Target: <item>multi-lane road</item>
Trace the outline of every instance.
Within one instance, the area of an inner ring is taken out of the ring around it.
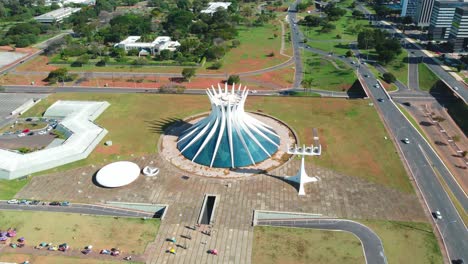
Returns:
[[[404,157],[404,161],[410,170],[419,189],[430,212],[440,211],[443,218],[434,221],[445,243],[448,254],[451,259],[468,259],[468,232],[464,223],[438,179],[439,174],[447,184],[466,210],[468,209],[468,201],[466,195],[445,166],[431,147],[418,132],[409,122],[399,110],[396,105],[381,86],[375,89],[374,85],[378,82],[372,73],[365,65],[361,65],[359,69],[359,74],[369,76],[369,78],[363,78],[370,95],[382,117],[393,135],[398,148]],[[409,145],[403,142],[403,138],[408,138],[410,141]],[[382,102],[377,99],[381,98]]]

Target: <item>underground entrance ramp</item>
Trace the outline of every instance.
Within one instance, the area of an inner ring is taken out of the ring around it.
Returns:
[[[218,197],[215,195],[209,194],[205,194],[198,221],[198,224],[209,225],[213,223],[214,215]]]

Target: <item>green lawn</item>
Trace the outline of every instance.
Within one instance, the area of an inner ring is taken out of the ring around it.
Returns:
[[[30,179],[31,178],[26,178],[26,179],[6,180],[0,180],[0,200],[7,200],[12,199],[17,192],[22,189],[25,185],[29,183]]]
[[[317,230],[311,229],[278,227],[256,226],[254,230],[254,238],[252,263],[337,263],[344,264],[365,263],[361,242],[353,235],[346,232]],[[371,228],[382,240],[386,257],[389,264],[412,264],[443,263],[442,256],[430,224],[426,223],[369,220],[368,220],[361,222]]]
[[[223,64],[222,68],[218,70],[207,70],[213,63],[208,61],[204,67],[197,68],[197,73],[222,73],[251,71],[269,67],[279,64],[290,58],[280,55],[281,41],[281,27],[279,22],[275,21],[270,24],[258,27],[249,27],[241,26],[238,30],[239,34],[237,38],[241,43],[238,47],[230,49],[221,60]],[[96,59],[89,62],[92,64],[87,64],[80,67],[72,67],[68,64],[53,64],[58,67],[65,67],[72,71],[78,72],[99,71],[109,72],[110,71],[143,72],[180,73],[182,69],[189,66],[157,66],[162,63],[150,60],[148,65],[141,66],[125,65],[108,65],[104,67],[96,67],[93,63],[100,60]],[[51,63],[60,61],[57,55],[51,58]],[[136,57],[129,57],[127,64],[131,64]],[[69,59],[70,63],[76,59]],[[274,56],[268,56],[273,52]],[[289,48],[286,43],[285,48]],[[170,64],[170,61],[165,62]]]
[[[17,229],[18,237],[24,236],[29,245],[36,245],[43,242],[58,244],[67,243],[74,249],[80,249],[87,245],[92,245],[96,249],[119,247],[123,252],[137,254],[142,254],[146,247],[147,243],[154,241],[160,225],[160,220],[156,219],[144,220],[140,218],[128,218],[95,216],[66,213],[21,211],[0,211],[0,229],[4,230],[10,227]]]
[[[404,50],[401,51],[403,52],[399,55],[392,61],[386,65],[384,65],[384,69],[385,68],[390,72],[400,81],[404,84],[407,85],[408,81],[408,62],[407,64],[408,53]]]
[[[440,249],[435,236],[433,232],[432,227],[429,223],[411,222],[386,221],[368,220],[363,220],[358,222],[360,222],[372,229],[381,239],[383,243],[385,254],[389,264],[436,264],[443,263],[443,260]]]
[[[323,152],[321,157],[313,160],[318,164],[345,174],[356,176],[407,192],[414,192],[400,160],[391,141],[383,139],[388,135],[373,107],[369,107],[367,101],[335,99],[322,99],[306,97],[249,97],[245,109],[253,111],[260,110],[277,117],[292,126],[300,136],[300,143],[312,144],[311,129],[315,127],[319,128]],[[132,154],[138,155],[156,152],[161,129],[174,120],[198,113],[209,111],[209,103],[207,97],[203,95],[114,94],[104,94],[68,93],[64,94],[54,94],[43,100],[23,116],[34,116],[42,114],[48,106],[57,100],[106,100],[112,105],[95,121],[110,132],[102,141],[112,140],[114,153],[100,144],[87,159],[56,168],[51,171],[59,171],[89,164],[101,165],[120,158],[127,158]]]
[[[254,230],[254,239],[252,253],[252,263],[261,264],[272,264],[276,263],[280,264],[287,263],[305,264],[312,263],[365,263],[363,252],[359,239],[352,234],[346,232],[324,231],[309,229],[260,226],[256,226]]]
[[[222,60],[224,64],[220,71],[237,72],[247,71],[247,69],[261,69],[279,64],[287,60],[288,58],[280,55],[281,41],[281,26],[277,21],[272,24],[266,24],[260,27],[240,27],[238,31],[239,33],[237,38],[241,43],[239,47],[231,49],[224,57]],[[275,53],[273,57],[268,56],[271,52]],[[210,63],[207,63],[207,67],[209,67]]]
[[[419,88],[424,91],[428,91],[436,84],[439,79],[424,63],[419,63],[418,66],[419,87]]]
[[[343,55],[349,50],[350,50],[348,43],[344,42],[339,42],[331,41],[333,42],[317,41],[309,41],[308,40],[307,45],[313,48],[315,48],[328,52],[333,52],[334,54]]]
[[[304,80],[311,78],[313,79],[312,88],[331,91],[344,91],[350,88],[356,79],[353,69],[340,61],[329,59],[326,57],[322,57],[313,53],[305,51],[302,51],[302,57],[304,68]],[[331,62],[335,62],[335,65]]]
[[[302,31],[306,37],[312,40],[330,40],[334,39],[336,40],[340,39],[344,42],[356,41],[357,37],[357,33],[352,31],[355,28],[363,28],[368,26],[368,21],[365,19],[356,19],[351,16],[351,11],[348,11],[346,15],[342,17],[337,21],[330,22],[336,26],[336,28],[327,33],[321,33],[320,31],[322,27],[311,27],[301,26]],[[341,36],[341,38],[337,38],[337,34]]]

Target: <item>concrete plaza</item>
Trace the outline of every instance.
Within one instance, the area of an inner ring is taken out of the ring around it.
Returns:
[[[306,196],[298,197],[296,187],[276,176],[295,175],[299,166],[299,160],[294,160],[266,175],[256,175],[239,179],[224,179],[195,176],[179,170],[157,155],[134,158],[141,168],[151,163],[162,170],[157,177],[140,176],[136,181],[125,187],[115,189],[101,188],[93,184],[93,176],[100,167],[92,165],[64,172],[34,177],[29,184],[16,195],[17,198],[29,198],[49,200],[67,200],[93,203],[108,201],[118,201],[168,204],[169,208],[155,241],[149,244],[145,253],[147,263],[251,263],[253,236],[252,217],[254,209],[314,213],[330,217],[338,217],[354,219],[381,219],[411,221],[425,221],[425,217],[415,194],[406,193],[352,176],[343,175],[324,168],[315,167],[309,159],[306,164],[309,174],[321,177],[319,182],[306,185]],[[211,237],[199,232],[210,228],[202,225],[197,231],[186,228],[196,225],[205,194],[217,194],[219,199],[215,213]],[[209,255],[206,251],[215,248],[219,251],[219,256]],[[173,255],[165,251],[175,247],[177,254]],[[170,237],[176,237],[177,244],[165,240]],[[176,244],[187,245],[188,249],[179,248]],[[190,235],[192,239],[184,239],[180,235]]]

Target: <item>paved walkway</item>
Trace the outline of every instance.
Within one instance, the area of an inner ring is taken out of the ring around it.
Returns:
[[[343,175],[330,170],[314,166],[311,162],[307,162],[308,172],[321,178],[319,182],[306,185],[306,196],[299,197],[294,186],[277,176],[294,175],[299,165],[298,159],[266,175],[258,175],[241,179],[232,180],[207,178],[193,175],[180,171],[156,155],[134,159],[141,167],[151,162],[162,170],[157,177],[148,177],[140,176],[133,184],[117,189],[102,189],[92,183],[93,175],[100,166],[89,166],[67,171],[65,178],[63,172],[33,178],[30,183],[18,193],[17,197],[53,200],[64,200],[88,202],[111,200],[118,201],[168,204],[169,208],[155,241],[149,244],[145,253],[148,263],[250,263],[252,251],[253,235],[252,218],[254,209],[263,210],[320,213],[327,217],[385,219],[408,221],[425,221],[425,217],[415,195],[406,193],[361,179],[357,177]],[[201,233],[205,225],[196,231],[185,228],[196,224],[205,194],[217,194],[219,199],[215,211],[212,235],[208,236]],[[213,248],[219,249],[219,256],[208,255],[206,251]],[[173,247],[177,249],[177,254],[173,255],[164,252]],[[171,237],[178,239],[176,245],[165,240]],[[180,236],[190,234],[192,239],[186,241]],[[176,248],[179,243],[187,245],[189,249]]]

